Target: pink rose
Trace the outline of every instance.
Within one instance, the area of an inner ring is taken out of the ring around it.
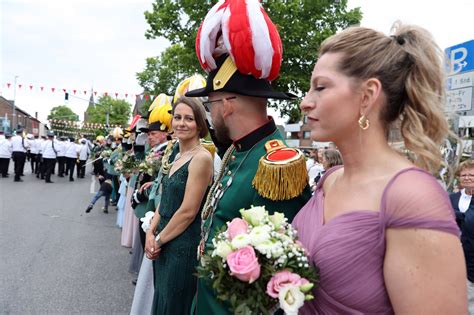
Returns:
[[[240,234],[246,234],[248,229],[248,225],[246,221],[242,219],[238,218],[234,218],[229,224],[228,229],[227,231],[230,239],[231,240],[236,236]]]
[[[267,285],[267,294],[274,298],[278,298],[279,296],[280,289],[288,285],[298,286],[298,287],[302,285],[309,284],[308,280],[299,276],[300,275],[284,270],[286,271],[281,271],[276,273],[270,280]]]
[[[244,282],[252,283],[259,278],[260,274],[260,266],[254,250],[252,246],[247,246],[242,248],[227,255],[227,263],[231,271],[231,275]]]

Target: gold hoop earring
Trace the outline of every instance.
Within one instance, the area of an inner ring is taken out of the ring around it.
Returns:
[[[361,116],[358,121],[358,123],[360,127],[362,130],[366,130],[370,127],[370,123],[368,119],[364,116],[366,115],[361,115]]]

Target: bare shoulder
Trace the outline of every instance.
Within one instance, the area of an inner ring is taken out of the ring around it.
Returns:
[[[191,162],[190,167],[194,168],[195,167],[201,168],[202,167],[212,167],[213,162],[212,161],[212,157],[209,151],[205,149],[201,149],[195,154]]]

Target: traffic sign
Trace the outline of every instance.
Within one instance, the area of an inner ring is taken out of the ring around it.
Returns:
[[[474,71],[474,39],[466,42],[453,46],[446,48],[445,52],[450,62],[449,67],[448,75],[453,75],[470,71]]]

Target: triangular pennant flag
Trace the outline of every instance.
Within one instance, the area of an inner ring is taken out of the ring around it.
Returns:
[[[119,93],[116,92],[115,95],[116,99],[117,98]]]
[[[84,95],[88,94],[87,93],[87,91],[83,91]]]
[[[52,92],[54,93],[55,92],[55,88],[51,88]]]
[[[67,89],[63,88],[64,93],[66,93],[66,90]]]
[[[22,85],[23,84],[20,84],[18,85],[21,90]]]
[[[128,98],[128,93],[125,93],[125,97]]]
[[[75,95],[77,91],[78,90],[73,90],[73,94]]]
[[[104,96],[108,96],[108,92],[104,92]]]
[[[43,85],[42,87],[41,85],[40,90],[43,91],[44,89]]]
[[[33,89],[33,85],[32,85],[29,86],[31,91]]]
[[[7,83],[7,87],[10,88],[11,84],[12,83]]]
[[[95,91],[94,93],[95,97],[97,95],[97,91]]]

